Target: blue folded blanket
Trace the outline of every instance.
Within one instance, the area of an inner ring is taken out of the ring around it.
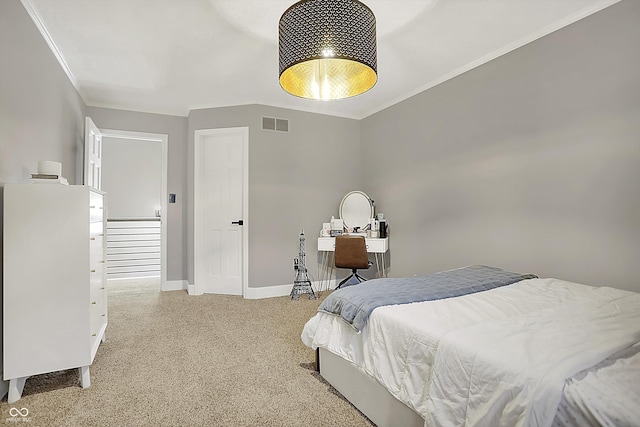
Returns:
[[[318,310],[324,312],[341,316],[348,323],[360,332],[365,327],[369,316],[375,308],[382,306],[436,300],[460,296],[508,285],[523,280],[538,277],[531,274],[523,274],[506,271],[499,268],[478,265],[461,268],[422,276],[403,278],[385,278],[366,281],[359,284],[339,289],[333,292],[323,301]]]

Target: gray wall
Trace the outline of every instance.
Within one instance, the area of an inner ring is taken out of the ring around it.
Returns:
[[[52,160],[63,163],[63,175],[67,177],[70,183],[79,183],[82,176],[81,162],[83,150],[84,104],[23,7],[19,0],[0,0],[0,98],[0,243],[3,237],[3,188],[5,183],[29,182],[30,174],[36,172],[38,160]],[[2,271],[2,245],[0,245],[0,272]],[[2,344],[0,339],[0,360],[2,352]],[[2,320],[0,315],[0,331],[2,331]],[[0,308],[2,296],[0,292]],[[0,287],[2,278],[0,273]]]
[[[84,116],[91,116],[100,128],[169,134],[168,192],[177,194],[177,204],[167,205],[168,231],[168,280],[193,279],[193,193],[193,130],[237,126],[250,127],[250,257],[249,286],[258,287],[292,283],[291,259],[297,254],[297,236],[302,227],[307,232],[309,265],[316,256],[315,239],[320,225],[335,214],[344,193],[362,188],[376,200],[377,209],[389,218],[391,229],[391,274],[397,276],[430,272],[472,263],[484,263],[582,282],[640,290],[634,264],[640,257],[640,199],[639,86],[637,81],[640,3],[627,0],[361,121],[357,121],[257,105],[191,111],[189,118],[85,107],[18,0],[0,0],[0,182],[26,182],[40,159],[62,161],[64,174],[73,183],[80,183]],[[291,133],[283,134],[259,130],[262,115],[291,119]]]
[[[307,239],[307,256],[310,273],[316,274],[317,245],[316,240],[322,225],[337,213],[340,201],[345,193],[361,186],[360,121],[259,105],[193,110],[189,116],[189,165],[193,164],[193,135],[195,130],[231,127],[249,127],[249,219],[245,228],[249,230],[249,287],[260,287],[294,283],[293,258],[297,255],[300,229],[304,229]],[[188,227],[189,282],[193,284],[193,172],[188,175],[189,200]],[[289,134],[261,130],[262,116],[289,119]]]
[[[144,218],[155,217],[155,211],[161,207],[162,199],[162,156],[161,143],[154,141],[140,140],[125,138],[103,137],[102,168],[102,189],[109,194],[108,218]]]
[[[51,160],[63,163],[63,174],[71,184],[82,183],[82,163],[84,132],[84,104],[19,0],[1,0],[0,5],[0,50],[2,59],[0,63],[0,185],[6,183],[29,182],[30,174],[36,172],[38,160]]]
[[[339,202],[346,192],[360,187],[362,172],[360,145],[360,121],[257,105],[198,110],[192,111],[188,118],[88,107],[87,112],[99,128],[169,134],[169,193],[177,193],[177,204],[168,204],[168,280],[186,279],[193,284],[193,134],[196,129],[249,126],[249,195],[250,217],[245,228],[249,231],[249,287],[261,287],[293,283],[292,259],[297,255],[299,230],[304,228],[308,236],[307,253],[312,274],[316,273],[317,250],[315,240],[323,223],[337,213]],[[261,116],[290,119],[290,133],[281,133],[261,130]],[[344,157],[329,159],[330,153],[341,152]]]
[[[188,167],[186,162],[187,146],[187,118],[183,117],[144,113],[93,107],[87,107],[87,113],[98,127],[104,129],[163,134],[168,134],[168,193],[173,193],[177,195],[175,204],[165,203],[167,223],[167,280],[184,280],[187,276],[186,241],[186,202],[187,186],[186,179]],[[166,203],[169,195],[164,195]]]
[[[377,207],[388,216],[391,227],[391,275],[402,276],[425,273],[472,264],[485,264],[590,284],[612,286],[640,291],[640,190],[640,2],[627,0],[365,119],[362,123],[365,165],[378,164],[379,168],[364,168],[364,190],[376,194]]]

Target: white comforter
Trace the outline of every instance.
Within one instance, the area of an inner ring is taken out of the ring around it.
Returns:
[[[395,306],[380,307],[373,312],[366,328],[358,335],[337,316],[319,313],[306,324],[302,336],[303,342],[310,347],[323,347],[351,361],[380,382],[397,398],[421,414],[429,425],[551,425],[560,398],[565,379],[618,351],[640,341],[640,294],[608,288],[596,288],[554,279],[530,279],[509,286],[456,298]]]

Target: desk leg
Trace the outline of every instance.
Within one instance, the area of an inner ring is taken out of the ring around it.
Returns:
[[[334,268],[334,252],[329,252],[328,255],[328,269],[327,286],[327,290],[331,289],[331,281],[333,276]]]
[[[323,283],[323,272],[324,256],[324,252],[321,252],[320,256],[320,260],[317,265],[318,269],[318,274],[317,278],[318,282],[318,287],[317,291],[322,293]]]
[[[334,259],[335,253],[333,252],[328,252],[327,265],[328,270],[327,281],[327,290],[330,290],[331,281],[333,276],[334,266]]]
[[[324,275],[323,288],[325,291],[329,291],[330,285],[330,270],[331,252],[325,252],[324,267]]]
[[[328,291],[330,290],[330,284],[332,271],[331,268],[332,256],[333,252],[326,252],[325,267],[325,279],[326,281],[325,286],[325,290]]]
[[[375,261],[376,262],[377,276],[378,278],[382,278],[386,277],[386,273],[385,254],[383,253],[374,253]]]
[[[319,286],[321,291],[330,290],[330,285],[331,277],[333,270],[333,252],[327,251],[323,251],[321,257],[321,264],[319,269],[320,273],[319,282],[320,282]]]

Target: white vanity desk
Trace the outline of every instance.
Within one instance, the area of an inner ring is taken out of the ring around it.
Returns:
[[[335,241],[335,237],[318,237],[318,250],[321,254],[319,281],[324,286],[325,281],[330,280],[333,274],[334,264]],[[377,277],[386,277],[385,259],[385,255],[389,248],[389,238],[377,238],[365,237],[367,252],[374,254],[377,273]]]
[[[389,248],[389,240],[387,236],[383,237],[367,237],[367,233],[360,232],[369,225],[370,219],[374,217],[375,211],[373,201],[364,193],[360,191],[352,191],[342,198],[339,209],[339,217],[344,222],[339,226],[345,230],[361,230],[357,233],[345,233],[345,235],[359,235],[365,237],[367,252],[375,255],[375,263],[377,271],[377,277],[386,277],[386,270],[385,255]],[[329,282],[332,278],[335,265],[335,237],[325,237],[323,236],[318,238],[318,252],[320,253],[319,278],[320,288],[328,290],[330,286]]]

